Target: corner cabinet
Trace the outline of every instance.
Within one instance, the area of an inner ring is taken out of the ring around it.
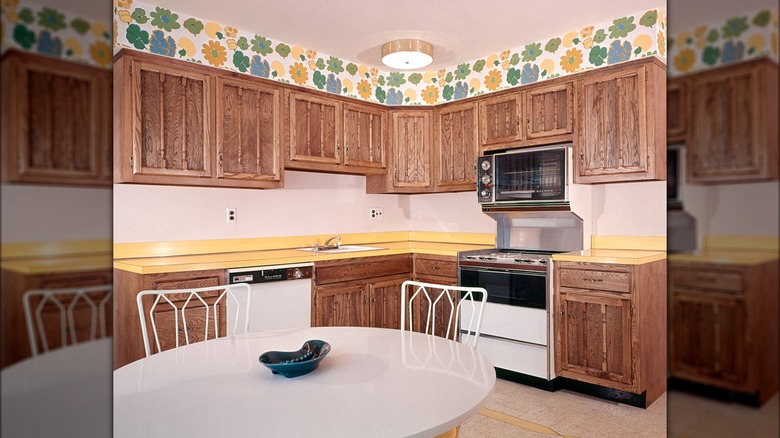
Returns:
[[[680,142],[686,143],[690,121],[689,116],[690,105],[689,98],[689,92],[690,84],[686,78],[671,78],[667,80],[667,116],[666,120],[667,134],[667,141],[669,144]]]
[[[114,120],[114,182],[198,186],[264,188],[282,187],[282,153],[280,139],[280,115],[279,92],[275,86],[237,78],[219,70],[154,55],[123,50],[114,63],[114,103],[117,116]]]
[[[647,407],[666,390],[666,298],[665,289],[666,259],[643,264],[635,265],[576,262],[556,262],[554,267],[555,293],[554,297],[555,357],[556,375],[625,392],[640,397]]]
[[[110,70],[14,50],[9,50],[2,58],[2,125],[3,181],[24,183],[67,184],[86,186],[111,186],[111,74]]]
[[[476,190],[476,167],[479,139],[478,122],[478,106],[475,102],[460,104],[450,104],[439,107],[434,111],[434,126],[435,126],[433,163],[434,171],[434,184],[437,192],[452,191],[463,191]]]
[[[654,180],[665,180],[666,176],[666,67],[653,56],[642,60],[595,71],[578,80],[578,111],[574,147],[574,183],[581,184]]]
[[[690,85],[691,119],[686,156],[688,181],[692,183],[709,183],[751,181],[778,179],[778,125],[777,121],[778,101],[778,68],[776,63],[766,58],[686,76]]]

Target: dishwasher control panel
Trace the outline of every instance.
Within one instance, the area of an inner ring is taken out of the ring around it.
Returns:
[[[232,269],[228,271],[228,284],[243,283],[261,283],[279,281],[306,279],[312,278],[313,270],[313,265],[304,265],[300,266],[285,266]]]

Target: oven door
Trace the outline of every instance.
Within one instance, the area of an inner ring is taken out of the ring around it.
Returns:
[[[459,285],[470,287],[484,287],[488,293],[487,302],[503,304],[513,306],[537,309],[547,309],[547,272],[526,271],[460,266],[459,271]]]

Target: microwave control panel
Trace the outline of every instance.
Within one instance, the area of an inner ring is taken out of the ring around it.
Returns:
[[[494,198],[494,163],[493,156],[480,156],[478,159],[477,168],[478,172],[477,187],[477,193],[479,203],[493,202]]]

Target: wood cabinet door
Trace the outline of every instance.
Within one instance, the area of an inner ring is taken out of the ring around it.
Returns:
[[[568,82],[553,86],[533,88],[525,93],[526,133],[526,139],[534,139],[573,134],[574,108],[574,82]]]
[[[623,69],[604,74],[593,74],[579,81],[578,106],[578,134],[575,139],[574,150],[575,156],[574,183],[608,182],[612,181],[644,179],[648,169],[648,148],[646,106],[646,70],[644,66]]]
[[[342,162],[340,141],[341,137],[341,116],[340,105],[337,101],[296,92],[289,92],[289,99],[290,117],[289,121],[290,145],[290,161],[295,161],[319,163],[339,164]]]
[[[111,79],[110,71],[62,60],[57,60],[28,53],[10,52],[3,60],[2,102],[4,179],[21,182],[102,185],[110,183],[105,177],[105,151],[110,145],[110,120],[105,117],[105,109],[112,96],[105,91]]]
[[[667,83],[667,117],[666,121],[668,142],[683,142],[687,139],[688,127],[688,120],[690,108],[688,100],[689,94],[689,85],[686,79],[675,78],[677,79],[670,79]]]
[[[435,305],[432,314],[432,319],[435,315],[432,334],[453,339],[453,334],[459,329],[457,320],[453,317],[448,333],[448,323],[450,323],[450,315],[454,308],[458,306],[459,296],[458,292],[450,291],[449,298],[442,296],[440,302]],[[457,286],[457,277],[429,276],[424,275],[416,277],[418,281],[446,286]],[[415,321],[418,327],[422,327],[426,322],[429,307],[426,301],[421,301],[418,309],[419,317]]]
[[[556,368],[559,374],[573,378],[584,377],[580,380],[596,383],[603,381],[632,385],[635,381],[633,363],[631,302],[629,297],[587,290],[560,288],[556,326],[559,342],[556,351]]]
[[[691,104],[693,108],[692,131],[687,149],[687,174],[690,182],[710,182],[739,179],[761,176],[764,165],[759,125],[761,118],[759,111],[759,73],[757,69],[749,68],[740,68],[721,71],[699,77],[691,83]]]
[[[431,111],[394,111],[392,122],[392,148],[393,154],[390,160],[392,164],[391,176],[393,188],[428,188],[432,187],[431,168]]]
[[[436,126],[435,131],[434,175],[437,191],[460,190],[476,190],[476,162],[479,151],[478,114],[478,107],[476,102],[463,104],[447,105],[436,110],[435,115]]]
[[[216,82],[216,102],[215,111],[216,115],[217,159],[217,177],[263,181],[281,181],[281,161],[280,122],[281,105],[279,89],[242,80],[217,77]]]
[[[743,297],[714,293],[688,293],[673,291],[671,301],[670,360],[670,372],[672,376],[689,379],[703,383],[742,389],[747,382],[749,353],[747,346],[748,340],[745,303]]]
[[[208,75],[195,71],[154,62],[131,59],[130,71],[132,96],[132,109],[121,117],[131,117],[132,144],[131,167],[134,175],[193,177],[210,177],[212,173],[211,164],[211,127],[213,123],[211,107],[211,83]]]
[[[314,296],[314,326],[349,326],[366,327],[370,326],[368,307],[368,293],[366,284],[335,284],[315,287]]]
[[[481,146],[482,150],[500,149],[510,146],[512,142],[517,142],[523,139],[520,117],[522,113],[522,93],[518,92],[501,96],[486,98],[480,101],[480,118]]]
[[[343,112],[344,158],[344,165],[366,167],[385,168],[385,150],[387,127],[387,112],[375,108],[357,104],[342,103]]]
[[[402,278],[389,279],[373,282],[368,285],[369,290],[370,312],[370,327],[400,329],[401,301],[401,284],[409,277],[400,277]]]

